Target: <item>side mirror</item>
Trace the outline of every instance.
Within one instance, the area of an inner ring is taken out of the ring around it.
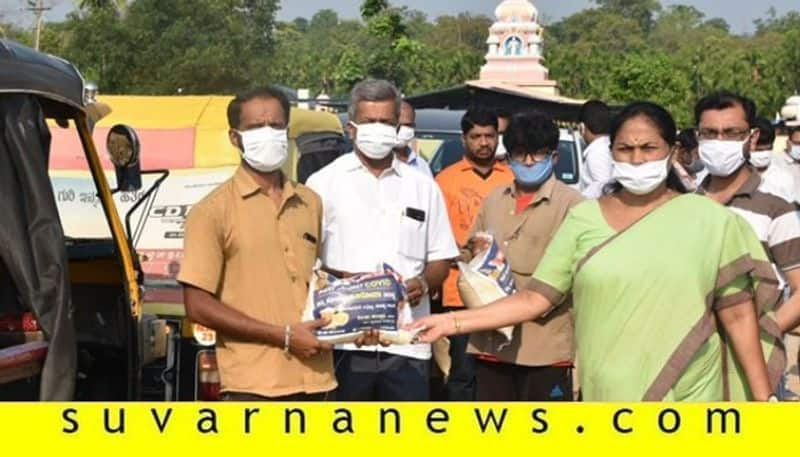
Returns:
[[[138,137],[134,129],[126,125],[119,124],[112,127],[108,133],[106,145],[110,160],[115,166],[117,182],[117,191],[123,191],[128,192],[138,190],[142,188],[140,157],[140,145]]]

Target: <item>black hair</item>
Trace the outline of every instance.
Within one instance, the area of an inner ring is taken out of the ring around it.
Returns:
[[[753,127],[756,119],[756,104],[750,99],[741,95],[728,91],[718,91],[700,99],[695,106],[695,122],[699,125],[703,113],[714,110],[723,110],[739,106],[744,110],[749,127]]]
[[[591,132],[597,135],[607,135],[610,130],[612,116],[610,108],[604,102],[597,100],[590,100],[581,107],[579,115],[579,121],[585,125]]]
[[[228,105],[227,112],[228,124],[231,129],[237,129],[241,121],[241,109],[243,104],[255,99],[273,99],[279,102],[283,110],[287,123],[289,121],[291,106],[288,98],[284,92],[277,88],[272,86],[265,86],[246,91],[238,94],[235,97]]]
[[[481,108],[474,108],[467,111],[462,118],[461,125],[462,133],[465,135],[476,126],[493,126],[497,131],[498,125],[498,119],[497,115],[494,111]]]
[[[510,110],[503,108],[495,108],[495,113],[498,118],[510,119],[512,117],[512,113]]]
[[[753,123],[753,127],[759,130],[759,138],[757,144],[760,146],[768,146],[772,147],[775,141],[776,136],[775,129],[772,124],[769,120],[763,117],[757,117]]]
[[[629,121],[636,118],[643,117],[656,127],[662,139],[672,148],[678,141],[677,128],[673,117],[666,109],[659,105],[651,102],[641,101],[639,102],[634,102],[626,106],[613,118],[611,123],[610,140],[612,145],[622,127]],[[680,193],[686,193],[686,189],[682,184],[674,169],[670,168],[669,174],[666,183],[668,188]],[[623,188],[619,183],[614,182],[607,185],[604,189],[604,193],[614,193],[619,191]]]
[[[614,117],[611,123],[610,139],[612,144],[623,125],[630,120],[639,117],[645,117],[658,129],[660,137],[671,146],[675,145],[677,141],[677,130],[675,122],[671,114],[664,108],[654,103],[648,102],[635,102],[624,107],[620,113]]]
[[[518,113],[512,116],[506,131],[503,137],[503,144],[510,155],[515,150],[521,149],[525,152],[533,152],[546,148],[550,151],[557,150],[559,142],[559,131],[552,119],[541,113],[534,111],[528,111],[526,112]]]
[[[688,128],[681,130],[677,136],[677,142],[684,150],[688,151],[692,151],[698,148],[699,145],[696,134],[696,130],[693,128]]]

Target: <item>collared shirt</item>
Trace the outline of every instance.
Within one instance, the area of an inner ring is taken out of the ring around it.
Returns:
[[[788,167],[782,165],[783,158],[774,157],[772,162],[765,171],[761,173],[762,181],[759,190],[763,192],[781,197],[789,201],[797,201],[800,196],[800,180],[794,176]],[[797,170],[800,171],[800,166]]]
[[[785,153],[781,153],[780,157],[774,158],[770,168],[774,168],[777,170],[781,170],[782,174],[791,177],[791,180],[785,177],[779,182],[783,183],[781,187],[785,193],[789,193],[790,200],[800,204],[800,162],[798,162]]]
[[[800,213],[796,205],[783,198],[759,190],[762,178],[756,171],[752,169],[752,175],[725,205],[746,219],[762,243],[778,273],[800,268]],[[710,178],[703,183],[698,192],[706,193],[710,182]]]
[[[458,256],[458,251],[450,229],[445,206],[440,190],[432,180],[397,159],[377,178],[363,164],[355,152],[339,158],[312,176],[307,184],[322,196],[324,212],[321,259],[328,268],[344,272],[355,273],[376,271],[386,262],[407,280],[423,273],[428,262],[452,259]],[[414,344],[415,345],[365,348],[420,359],[429,359],[431,355],[430,345]],[[429,298],[425,295],[419,305],[409,311],[414,319],[431,314]],[[424,212],[424,220],[420,221],[408,215],[408,209]],[[345,345],[342,349],[357,349],[351,345]]]
[[[497,187],[512,183],[514,179],[512,171],[504,162],[495,162],[488,176],[481,176],[475,169],[472,163],[465,158],[460,161],[446,168],[436,177],[436,181],[441,189],[446,203],[453,234],[459,246],[463,246],[468,240],[468,236],[482,205],[484,198]],[[463,306],[457,287],[458,269],[453,267],[443,286],[443,305],[447,307],[459,307]]]
[[[586,198],[595,199],[601,197],[605,185],[612,181],[613,171],[613,164],[610,146],[610,140],[608,136],[601,136],[592,141],[583,152],[583,166],[581,176],[581,192]]]
[[[306,187],[287,180],[283,187],[283,204],[277,208],[271,198],[260,191],[260,187],[244,168],[240,167],[233,176],[193,207],[187,218],[184,246],[184,258],[178,280],[211,293],[223,303],[257,320],[274,325],[296,324],[301,321],[307,295],[308,283],[317,255],[322,209],[319,197]],[[271,397],[302,393],[316,393],[329,391],[336,387],[331,353],[326,353],[307,360],[285,355],[282,348],[246,341],[218,333],[217,352],[222,390],[254,394]]]
[[[433,179],[433,174],[428,162],[412,149],[410,149],[409,156],[407,164],[413,168],[421,172],[427,176]]]
[[[584,199],[578,192],[562,183],[552,176],[540,189],[529,206],[522,212],[516,212],[516,195],[514,183],[496,189],[487,196],[471,233],[490,232],[494,234],[511,267],[517,290],[527,289],[534,272],[549,243],[571,208],[580,203]],[[504,338],[494,331],[474,333],[470,339],[470,352],[491,354],[503,362],[527,366],[546,366],[574,360],[573,323],[568,307],[559,307],[546,318],[517,325],[511,344],[499,352],[498,346]]]

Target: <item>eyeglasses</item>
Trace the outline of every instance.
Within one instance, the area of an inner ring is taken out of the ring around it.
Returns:
[[[748,129],[730,128],[721,131],[714,129],[699,129],[696,134],[698,140],[715,140],[720,139],[726,141],[742,141],[748,138],[753,130]]]
[[[551,154],[550,152],[537,151],[535,152],[512,152],[509,156],[511,160],[518,162],[525,162],[528,157],[532,158],[534,163],[541,162],[545,161]]]

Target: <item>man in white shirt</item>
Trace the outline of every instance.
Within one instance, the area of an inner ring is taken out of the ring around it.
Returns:
[[[786,171],[793,179],[793,201],[800,204],[800,125],[790,127],[785,154],[781,154],[781,157],[775,159],[775,165],[779,168]]]
[[[579,116],[581,132],[584,140],[587,145],[583,152],[583,166],[581,172],[581,181],[580,186],[582,194],[587,198],[594,199],[602,197],[603,189],[612,179],[613,164],[611,155],[609,135],[611,120],[611,113],[609,107],[601,101],[593,100],[587,102],[582,106]]]
[[[432,178],[434,178],[429,164],[425,159],[420,156],[416,150],[415,132],[416,126],[416,112],[412,105],[404,101],[401,106],[400,119],[399,117],[400,126],[397,133],[398,139],[397,147],[394,150],[395,157],[399,160],[409,165],[413,168]]]
[[[498,134],[498,146],[495,155],[498,161],[508,164],[507,151],[503,143],[503,138],[510,122],[512,116],[511,112],[503,108],[499,108],[495,110],[498,121],[498,126],[497,130]]]
[[[799,190],[800,180],[795,184],[795,177],[786,169],[779,164],[781,158],[774,153],[775,130],[770,121],[762,116],[755,119],[754,126],[759,132],[758,140],[754,150],[750,152],[749,162],[762,177],[762,182],[758,189],[763,192],[781,197],[788,201],[796,201]]]
[[[375,271],[384,263],[398,271],[406,281],[411,304],[410,317],[417,318],[430,314],[429,290],[440,288],[449,271],[450,261],[459,255],[450,227],[447,211],[442,194],[435,182],[394,157],[392,150],[396,145],[401,103],[399,92],[391,83],[381,80],[367,80],[356,85],[351,94],[348,129],[354,141],[354,153],[344,155],[311,177],[307,185],[322,197],[323,211],[321,261],[327,270],[340,276]],[[338,385],[337,401],[424,401],[429,399],[430,345],[413,344],[400,346],[358,348],[346,345],[337,348],[335,356]]]

